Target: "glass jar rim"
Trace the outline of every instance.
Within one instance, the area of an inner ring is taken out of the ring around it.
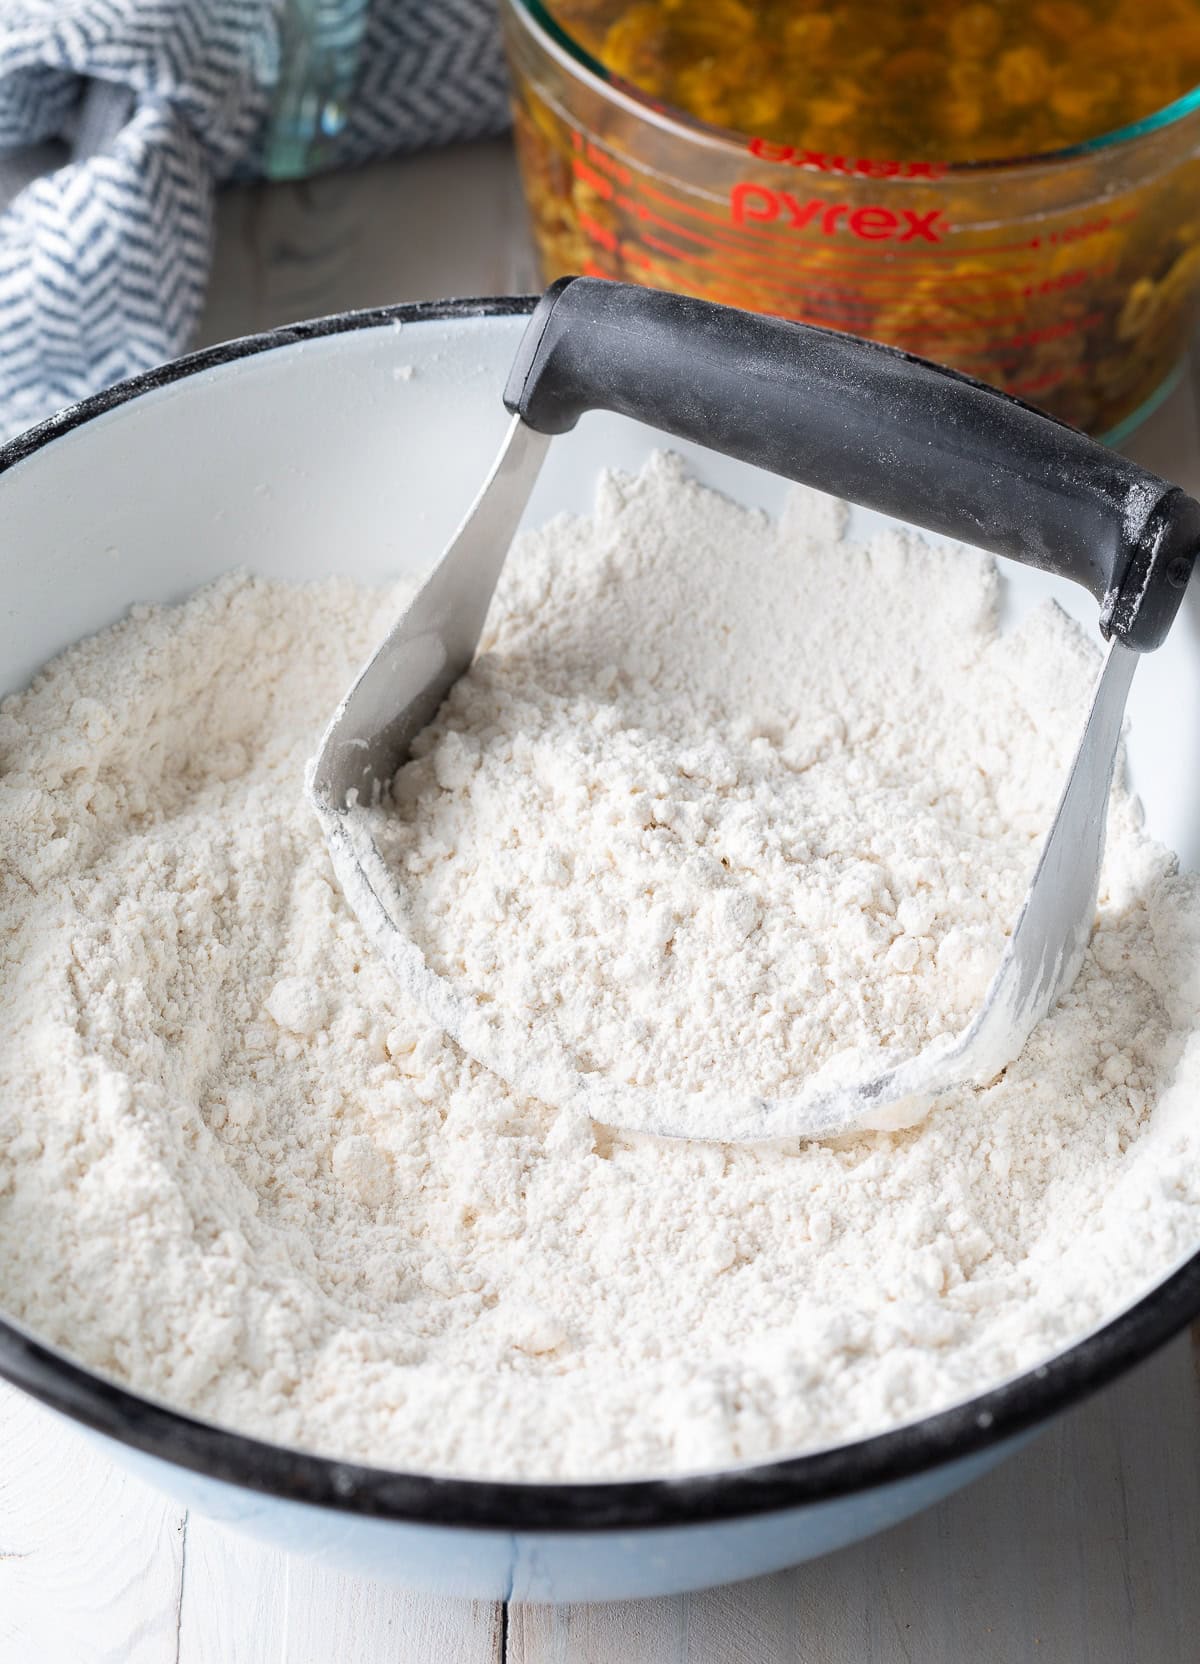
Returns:
[[[631,82],[614,73],[579,43],[551,13],[547,0],[507,0],[511,11],[522,14],[531,32],[542,34],[546,47],[566,57],[573,68],[600,83],[602,89],[655,124],[691,140],[745,154],[754,136],[706,122],[676,106],[652,99]],[[975,161],[942,162],[940,158],[904,158],[938,168],[933,183],[952,178],[1074,162],[1123,146],[1175,125],[1200,108],[1200,85],[1137,121],[1071,145],[1047,151]]]

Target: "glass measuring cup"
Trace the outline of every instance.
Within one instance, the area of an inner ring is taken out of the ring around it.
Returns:
[[[541,0],[503,0],[502,11],[513,77],[516,142],[545,279],[575,272],[647,284],[879,339],[976,375],[1114,442],[1130,431],[1173,386],[1200,304],[1200,89],[1137,123],[1084,143],[1033,158],[953,164],[817,152],[707,125],[646,96],[608,71],[564,31]]]

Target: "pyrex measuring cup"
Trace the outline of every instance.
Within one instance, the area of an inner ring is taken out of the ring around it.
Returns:
[[[1026,160],[957,164],[821,153],[707,126],[646,97],[611,75],[566,34],[542,0],[503,0],[518,149],[545,279],[572,272],[633,281],[868,336],[960,368],[1109,439],[1120,439],[1171,389],[1200,301],[1200,90],[1134,125],[1069,149]]]

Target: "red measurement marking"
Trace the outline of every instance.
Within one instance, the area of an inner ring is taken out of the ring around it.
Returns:
[[[950,324],[943,326],[916,326],[910,329],[902,329],[897,332],[907,341],[914,340],[932,341],[952,339],[963,339],[982,336],[989,339],[991,345],[998,347],[1008,344],[1001,338],[997,338],[996,333],[1021,319],[1009,317],[1005,318],[982,318],[970,323]]]
[[[611,199],[614,194],[614,186],[609,182],[576,156],[572,161],[572,170],[577,179],[587,185],[604,199]]]
[[[853,282],[864,292],[873,292],[878,288],[899,288],[911,293],[919,286],[921,302],[938,303],[946,296],[957,300],[966,294],[974,298],[987,297],[1016,299],[1018,292],[1011,281],[985,283],[983,279],[947,277],[936,287],[927,287],[927,274],[923,267],[900,265],[893,272],[887,265],[834,263],[820,261],[805,269],[807,280],[844,277]],[[1004,279],[1022,276],[1037,268],[1025,267],[1005,267]],[[923,252],[920,258],[922,263],[927,256]]]
[[[616,233],[601,225],[590,217],[580,212],[577,216],[579,228],[592,242],[602,246],[611,253],[616,254],[619,249],[619,240]]]
[[[739,304],[748,299],[755,310],[763,310],[764,293],[775,290],[772,304],[786,307],[786,314],[823,327],[861,332],[875,319],[880,307],[850,296],[824,292],[807,284],[801,289],[764,282],[758,273],[754,289],[709,285],[704,291],[711,299],[718,293],[737,296]],[[969,346],[955,346],[955,352],[983,360],[994,359],[1003,348],[1016,348],[1069,335],[1096,322],[1099,316],[1052,326],[1007,340],[996,338],[996,331],[1023,321],[1023,314],[967,318],[941,326],[918,327],[898,332],[904,344],[916,350],[970,341],[971,337],[984,337],[985,345],[972,351]],[[601,246],[629,261],[632,256],[643,269],[653,269],[656,264],[641,251],[635,250],[586,216],[580,216],[580,228]],[[644,240],[650,248],[687,265],[689,272],[712,272],[717,279],[728,274],[727,267],[680,249],[648,232]],[[661,266],[664,271],[671,275],[671,267]]]
[[[701,254],[679,248],[662,240],[652,232],[646,231],[642,234],[644,243],[660,252],[684,263],[691,267],[714,269],[725,272],[730,270],[731,263],[726,261],[715,265],[711,260],[707,260]]]
[[[1064,245],[1088,239],[1093,236],[1102,234],[1111,228],[1112,220],[1105,218],[1099,221],[1061,228],[1047,234],[1045,241],[1051,245]]]
[[[747,253],[751,258],[758,258],[757,251],[743,242],[738,242],[730,238],[719,238],[683,225],[657,213],[647,205],[625,195],[619,193],[614,199],[617,207],[634,215],[643,222],[657,224],[693,241],[709,247]]]
[[[1087,283],[1112,275],[1116,266],[1111,263],[1107,265],[1077,269],[1044,280],[1038,283],[1026,286],[1022,291],[1023,298],[1048,295],[1075,288]]]
[[[874,178],[937,179],[947,172],[946,164],[939,162],[921,162],[868,158],[851,158],[775,143],[754,137],[747,146],[751,154],[764,161],[840,175]]]
[[[728,215],[715,215],[698,208],[684,200],[659,190],[645,181],[640,181],[640,189],[647,197],[684,212],[695,218],[724,230],[730,229]],[[764,237],[774,240],[769,233],[764,233]]]
[[[1018,396],[1028,396],[1048,389],[1059,384],[1066,376],[1068,372],[1062,369],[1045,371],[1040,376],[1021,382],[1014,383],[1007,389]]]
[[[764,295],[772,293],[792,308],[799,307],[804,316],[811,321],[829,323],[851,321],[843,312],[838,320],[823,316],[817,317],[811,308],[812,304],[805,288],[771,281],[759,272],[750,273],[754,287],[747,286],[743,291],[752,297],[752,310],[761,310]],[[647,245],[673,260],[683,261],[690,275],[697,270],[712,272],[718,277],[739,275],[736,270],[731,271],[728,262],[715,262],[679,249],[648,232],[643,235]],[[867,309],[870,314],[877,309]]]
[[[644,250],[618,238],[615,233],[586,216],[582,215],[578,217],[578,227],[593,245],[597,246],[621,260],[626,268],[649,269],[653,263]]]
[[[646,245],[686,267],[688,271],[707,270],[721,275],[743,278],[761,303],[763,293],[771,291],[786,297],[791,305],[799,305],[807,316],[807,306],[826,304],[835,307],[844,321],[851,322],[857,317],[873,318],[888,301],[887,296],[873,298],[862,290],[848,291],[815,281],[810,270],[798,271],[791,262],[785,271],[766,266],[756,257],[751,255],[752,264],[747,268],[718,247],[715,259],[665,240],[649,230],[640,234]],[[661,216],[654,216],[656,222],[668,228],[674,228]],[[1020,314],[1000,322],[1020,322]],[[965,299],[961,292],[955,291],[956,303]],[[1010,298],[1010,291],[1002,291],[1004,299]],[[681,228],[679,234],[687,236],[687,230]],[[993,328],[996,320],[987,320]]]
[[[1054,233],[1049,233],[1043,236],[1006,244],[978,244],[967,246],[960,244],[935,251],[938,256],[967,259],[971,257],[1036,251],[1040,248],[1073,240]],[[934,253],[923,251],[924,258],[934,258]],[[962,227],[952,228],[962,233]]]
[[[644,224],[652,224],[688,241],[726,256],[726,266],[735,270],[748,260],[747,276],[760,280],[778,267],[793,275],[797,272],[793,251],[777,244],[772,250],[752,247],[702,232],[657,213],[645,204],[618,192],[613,199],[616,207],[634,216]],[[900,288],[911,290],[914,280],[910,274],[891,273],[877,264],[822,263],[803,269],[800,275],[806,287],[842,277],[865,279],[870,292]],[[1012,285],[1007,283],[988,286],[971,279],[964,279],[943,289],[923,291],[932,302],[952,293],[957,304],[991,298],[1010,299],[1014,293]],[[691,251],[676,249],[678,259],[694,262],[700,257]],[[1008,268],[1012,276],[1023,275],[1030,267]]]
[[[878,279],[903,285],[910,290],[919,283],[923,294],[957,293],[963,286],[987,283],[994,294],[1014,294],[1012,279],[1037,273],[1038,265],[1005,263],[987,272],[938,275],[938,282],[945,286],[935,290],[926,287],[935,274],[928,263],[940,257],[948,256],[966,261],[972,260],[974,251],[970,249],[922,249],[914,256],[884,256],[875,261],[853,261],[840,258],[844,245],[837,245],[839,258],[835,260],[819,259],[813,263],[813,271],[869,280],[873,284]]]
[[[592,142],[588,140],[583,143],[582,152],[590,163],[598,170],[620,183],[627,185],[631,183],[632,176],[629,169]],[[577,151],[581,148],[576,144]]]
[[[1069,337],[1097,326],[1103,319],[1103,313],[1094,312],[1080,319],[1066,319],[1057,323],[1026,331],[999,343],[999,345],[1016,349],[1023,349],[1050,341]]]
[[[642,240],[649,247],[686,267],[689,273],[699,270],[711,272],[720,277],[742,278],[746,293],[757,296],[758,303],[753,309],[761,309],[762,294],[773,291],[794,304],[807,294],[807,288],[793,276],[792,282],[776,280],[758,264],[748,271],[726,258],[710,259],[701,254],[688,249],[682,249],[648,230],[642,233]]]
[[[753,263],[752,272],[758,273],[778,265],[793,273],[796,269],[794,249],[775,240],[752,243],[733,234],[720,237],[700,231],[657,213],[647,205],[622,194],[613,197],[617,207],[636,216],[642,223],[652,223],[670,231],[675,235],[728,255],[735,261],[739,258]],[[847,266],[826,266],[823,262],[820,271],[877,273],[880,269],[877,265]],[[912,285],[910,276],[895,279],[906,286]],[[686,205],[678,204],[686,212]]]

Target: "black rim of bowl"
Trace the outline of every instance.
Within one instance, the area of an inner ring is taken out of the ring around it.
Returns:
[[[494,1481],[401,1472],[330,1459],[248,1437],[168,1408],[100,1377],[0,1317],[0,1376],[51,1408],[123,1445],[197,1474],[286,1500],[379,1519],[449,1527],[534,1532],[624,1531],[732,1520],[827,1502],[927,1473],[953,1462],[992,1451],[1088,1396],[1163,1345],[1200,1313],[1199,1251],[1123,1313],[1048,1362],[964,1403],[862,1441],[717,1472],[673,1477],[588,1482]],[[177,359],[63,410],[0,448],[0,475],[71,431],[127,402],[201,372],[302,341],[358,330],[443,320],[526,316],[536,303],[530,296],[428,302],[344,313],[239,339]]]

